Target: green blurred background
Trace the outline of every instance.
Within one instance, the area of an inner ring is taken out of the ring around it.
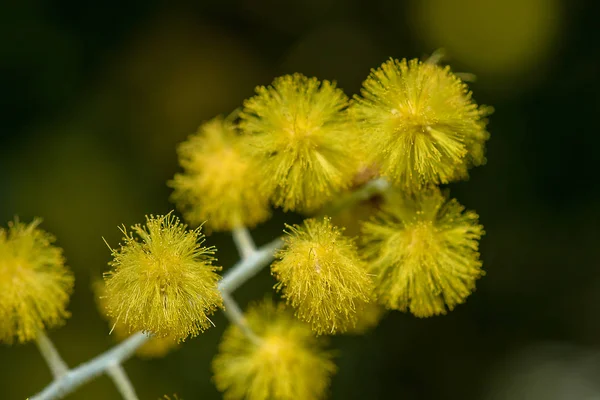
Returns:
[[[43,228],[55,234],[76,276],[75,292],[69,307],[73,315],[66,325],[49,333],[71,367],[92,357],[113,345],[108,326],[97,311],[90,286],[106,270],[110,255],[101,237],[114,245],[121,239],[117,225],[142,222],[145,214],[168,212],[170,190],[165,183],[178,170],[175,147],[204,120],[237,108],[258,84],[267,84],[276,76],[294,71],[336,81],[349,95],[356,93],[369,71],[390,57],[424,57],[443,46],[454,70],[475,73],[478,81],[472,85],[477,102],[496,107],[489,126],[488,165],[472,171],[471,180],[451,185],[452,195],[479,213],[487,233],[481,244],[486,274],[470,299],[447,316],[422,320],[396,312],[388,314],[375,330],[362,337],[340,336],[330,341],[339,350],[338,369],[331,390],[332,399],[600,399],[600,187],[597,182],[600,136],[594,119],[600,112],[600,58],[597,23],[599,2],[547,0],[340,0],[106,1],[102,2],[17,0],[0,4],[0,222],[3,226],[16,215],[27,222],[37,215],[44,218]],[[177,393],[186,400],[220,398],[210,379],[210,362],[227,321],[219,314],[213,328],[160,360],[132,359],[124,364],[142,400]],[[0,399],[23,399],[44,387],[52,377],[33,344],[0,347]],[[115,399],[120,397],[107,377],[102,377],[66,398],[71,399]],[[262,297],[274,283],[267,270],[234,294],[242,305]],[[275,218],[256,230],[256,240],[262,244],[279,234],[284,221],[299,221],[301,217],[276,212]],[[238,258],[228,235],[214,234],[208,241],[219,248],[219,262],[227,268]]]

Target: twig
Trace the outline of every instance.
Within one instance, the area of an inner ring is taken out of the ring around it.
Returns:
[[[69,370],[67,365],[62,358],[56,349],[52,342],[43,331],[39,330],[36,337],[36,343],[39,350],[49,367],[55,380],[66,374]]]
[[[135,390],[124,369],[120,364],[115,364],[108,367],[106,373],[111,377],[120,393],[125,400],[139,400],[135,392]]]
[[[69,371],[60,378],[54,381],[39,393],[31,397],[30,400],[47,400],[58,399],[63,397],[97,376],[105,372],[111,365],[119,364],[130,357],[136,350],[140,346],[150,338],[145,334],[139,331],[111,349]]]
[[[239,261],[229,270],[225,274],[219,285],[219,289],[222,292],[232,293],[250,278],[257,274],[260,270],[274,259],[274,253],[283,245],[283,241],[279,238],[259,248],[248,257]]]
[[[232,236],[237,248],[241,258],[243,259],[247,258],[253,254],[256,250],[256,246],[247,228],[243,226],[240,226],[235,228],[232,232]]]

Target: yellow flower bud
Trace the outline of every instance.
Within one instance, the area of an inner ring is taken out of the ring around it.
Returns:
[[[335,192],[349,185],[357,168],[356,136],[354,128],[347,117],[346,110],[348,99],[344,92],[329,81],[320,82],[315,78],[308,78],[300,74],[277,77],[270,87],[257,87],[257,95],[245,101],[240,124],[241,130],[249,136],[249,143],[262,171],[263,189],[271,195],[274,204],[293,211],[310,211],[319,207],[329,200]]]
[[[462,303],[475,287],[475,281],[484,274],[478,251],[479,240],[484,233],[482,225],[478,224],[478,215],[472,211],[464,211],[464,207],[454,199],[447,201],[437,188],[413,195],[398,194],[389,198],[387,203],[375,219],[364,224],[363,229],[365,248],[365,256],[370,260],[370,271],[374,274],[375,292],[380,302],[389,308],[404,311],[410,310],[415,316],[424,317],[446,313],[446,306],[450,311],[458,304]]]
[[[283,296],[297,311],[297,316],[310,324],[317,334],[332,334],[345,331],[354,326],[358,318],[357,311],[370,301],[372,290],[372,282],[368,275],[366,266],[359,257],[353,240],[343,235],[339,229],[332,225],[330,218],[305,220],[303,226],[287,226],[290,231],[285,239],[286,246],[275,255],[279,260],[272,264],[272,272],[279,282],[275,287],[283,292]]]
[[[198,131],[178,147],[179,161],[185,172],[177,175],[168,184],[175,189],[171,198],[182,212],[186,220],[195,225],[207,221],[206,226],[214,231],[231,230],[238,225],[251,227],[266,220],[270,215],[268,204],[268,198],[256,189],[262,180],[257,172],[257,165],[247,151],[243,140],[238,134],[230,121],[217,117],[203,124]]]
[[[110,265],[115,269],[105,274],[107,314],[116,322],[125,324],[131,332],[139,330],[149,332],[160,338],[170,337],[178,341],[184,340],[189,336],[195,336],[212,325],[209,315],[222,305],[222,299],[217,284],[220,277],[214,272],[221,268],[212,266],[214,248],[203,247],[204,237],[199,228],[191,231],[174,216],[170,214],[163,216],[147,216],[146,226],[136,225],[131,228],[136,235],[129,233],[123,228],[124,242],[119,249],[111,249],[114,258]]]
[[[360,96],[355,96],[350,112],[360,127],[364,145],[375,163],[379,164],[382,173],[404,189],[414,191],[428,185],[444,183],[468,177],[467,168],[485,163],[484,145],[490,134],[486,130],[486,116],[491,112],[491,108],[478,106],[472,99],[472,95],[465,84],[446,67],[414,60],[390,60],[373,70],[364,83]]]
[[[314,400],[323,398],[329,385],[331,376],[336,370],[331,353],[324,350],[324,341],[314,337],[309,326],[295,318],[282,304],[276,305],[269,301],[250,307],[245,315],[245,320],[249,327],[257,336],[259,340],[251,340],[237,325],[232,325],[225,331],[219,348],[219,352],[213,361],[214,380],[218,389],[223,392],[226,400],[246,399],[251,400]]]
[[[15,335],[19,342],[26,342],[35,338],[39,330],[60,325],[70,314],[65,310],[74,282],[73,274],[65,267],[61,249],[52,245],[55,240],[53,236],[38,228],[41,220],[37,219],[29,224],[23,224],[17,220],[8,223],[8,229],[0,228],[0,341],[11,344]]]

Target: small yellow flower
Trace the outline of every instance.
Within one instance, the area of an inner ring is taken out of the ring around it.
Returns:
[[[483,226],[478,223],[478,215],[472,211],[464,211],[464,207],[454,199],[447,201],[437,188],[419,194],[390,196],[389,201],[375,219],[364,224],[363,229],[366,256],[370,261],[370,270],[374,274],[375,292],[380,302],[389,308],[404,311],[409,309],[415,316],[424,317],[446,313],[446,306],[450,311],[458,304],[462,303],[475,287],[475,281],[484,274],[478,251],[479,240],[484,233]]]
[[[167,337],[161,338],[153,336],[136,350],[136,355],[142,358],[159,358],[164,356],[179,345],[178,344],[177,340],[172,337]],[[105,294],[106,290],[104,281],[99,281],[94,284],[93,287],[96,297],[97,304],[101,314],[111,320],[107,313],[107,303]],[[121,341],[130,336],[129,328],[121,322],[110,321],[111,332],[115,335],[117,340]]]
[[[195,336],[212,325],[209,315],[222,305],[222,299],[217,284],[220,277],[214,272],[221,268],[212,266],[214,248],[203,247],[204,237],[199,228],[190,231],[174,216],[170,214],[163,216],[147,216],[146,226],[136,225],[131,228],[137,237],[123,229],[124,242],[119,249],[111,249],[114,258],[110,265],[115,269],[105,274],[107,314],[116,322],[125,324],[131,332],[140,330],[151,333],[160,338],[170,337],[178,341],[183,341],[189,336]]]
[[[446,67],[414,60],[389,60],[377,69],[373,70],[363,85],[360,96],[355,96],[350,112],[361,127],[363,142],[374,162],[378,163],[383,174],[406,190],[418,190],[424,186],[449,182],[468,177],[467,168],[485,163],[484,145],[490,134],[486,130],[486,117],[492,110],[487,107],[479,107],[472,99],[472,95],[465,84]]]
[[[37,219],[29,224],[22,223],[17,220],[8,223],[8,229],[0,228],[0,342],[12,343],[15,335],[20,343],[34,339],[39,331],[62,324],[70,314],[65,309],[72,291],[74,280],[72,273],[65,267],[61,249],[52,245],[55,240],[53,236],[38,228],[41,220]]]
[[[238,134],[230,121],[217,117],[203,124],[197,133],[181,144],[178,149],[180,165],[184,168],[184,174],[177,174],[168,184],[175,189],[171,198],[183,213],[186,220],[195,225],[207,221],[206,226],[214,231],[231,230],[238,225],[253,226],[266,220],[270,215],[267,197],[257,188],[262,181],[254,161],[245,149],[244,141]]]
[[[310,324],[317,334],[332,334],[345,331],[355,325],[360,307],[369,302],[372,291],[372,282],[368,275],[366,266],[359,257],[353,240],[343,235],[339,229],[332,225],[329,218],[322,219],[309,219],[304,221],[304,226],[287,226],[290,231],[285,239],[286,247],[275,255],[280,259],[272,264],[272,272],[279,282],[275,288],[282,291],[284,296],[291,305],[297,309],[297,316]]]
[[[335,192],[349,185],[357,168],[355,131],[346,114],[348,99],[344,92],[329,81],[320,82],[315,78],[308,78],[300,74],[277,77],[270,87],[257,87],[257,95],[245,101],[240,124],[241,130],[249,136],[249,143],[262,171],[263,189],[271,195],[274,204],[293,211],[310,211],[319,207],[329,200]]]
[[[219,348],[219,352],[213,361],[214,380],[218,389],[223,392],[225,400],[237,400],[241,399],[254,400],[310,400],[323,398],[329,385],[331,376],[336,370],[331,353],[324,351],[324,341],[314,337],[309,326],[295,318],[282,304],[276,305],[269,301],[249,308],[245,316],[249,328],[258,336],[259,340],[251,340],[239,327],[232,325],[225,331]]]

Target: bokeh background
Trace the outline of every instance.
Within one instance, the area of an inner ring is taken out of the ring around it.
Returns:
[[[92,357],[113,345],[107,322],[98,314],[90,285],[106,270],[110,255],[102,237],[114,245],[121,239],[117,226],[141,222],[147,213],[165,213],[173,208],[166,183],[178,170],[175,147],[205,120],[238,107],[258,84],[268,84],[276,75],[298,72],[336,81],[350,95],[356,93],[369,70],[391,57],[425,57],[443,46],[454,70],[476,74],[478,80],[471,85],[478,103],[494,105],[487,165],[473,170],[470,181],[451,185],[452,194],[468,207],[477,210],[487,231],[481,247],[486,275],[466,303],[447,316],[421,320],[398,312],[388,314],[377,328],[363,337],[335,336],[330,344],[339,351],[339,371],[330,390],[332,399],[600,399],[600,189],[598,182],[600,63],[597,19],[600,12],[599,2],[548,0],[232,0],[212,1],[108,0],[103,2],[22,0],[0,3],[0,222],[3,226],[16,215],[27,222],[37,215],[44,218],[43,228],[55,234],[77,278],[70,306],[72,317],[65,326],[49,333],[71,367]],[[210,362],[227,322],[221,314],[215,317],[216,326],[160,360],[130,359],[125,366],[142,400],[175,393],[187,400],[221,398],[211,382]],[[33,344],[0,347],[0,399],[24,399],[49,383],[51,375]],[[71,400],[120,398],[109,379],[102,377],[66,398]],[[266,270],[234,294],[242,305],[261,297],[275,283]],[[279,234],[284,221],[299,221],[301,217],[277,212],[274,219],[255,230],[256,240],[262,244]],[[214,235],[208,241],[219,248],[219,261],[227,268],[238,258],[228,235]]]

